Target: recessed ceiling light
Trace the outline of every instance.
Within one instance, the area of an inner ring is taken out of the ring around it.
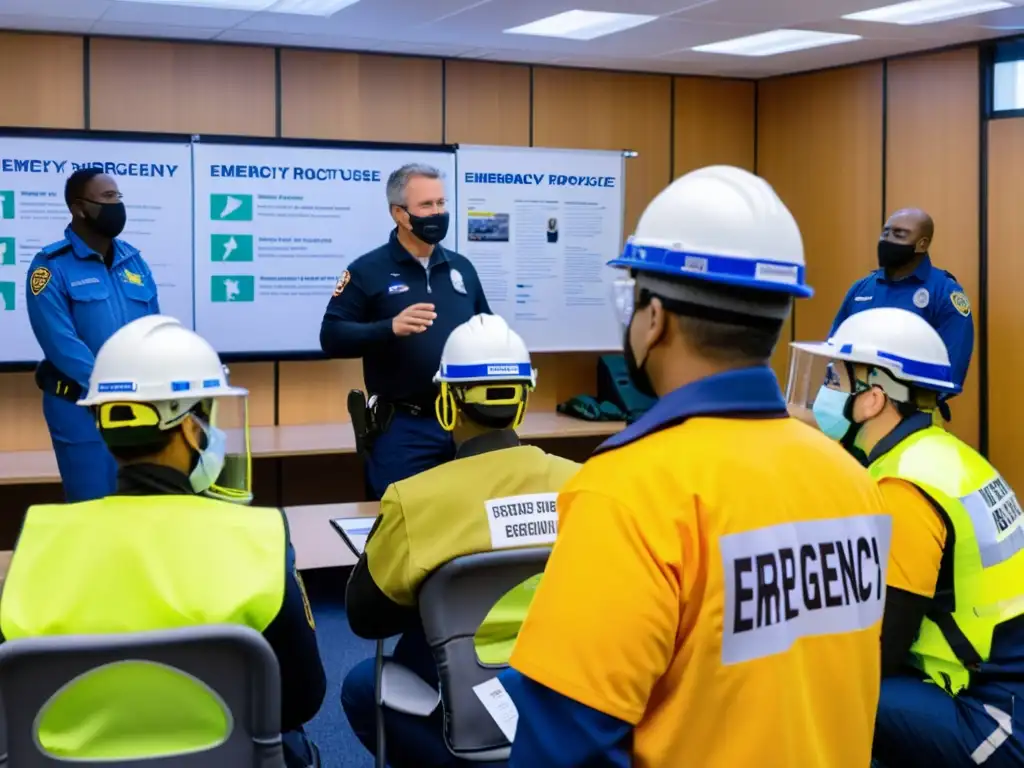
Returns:
[[[543,36],[586,41],[639,26],[654,20],[658,16],[576,10],[566,12],[537,20],[524,25],[503,30],[508,34]]]
[[[794,51],[849,42],[861,39],[860,35],[782,29],[694,47],[692,51],[743,56],[769,56]]]
[[[327,17],[359,1],[357,0],[118,0],[122,2],[130,2],[163,5],[210,8],[224,10],[237,10],[253,12],[267,12]]]
[[[908,25],[934,23],[1013,7],[1012,3],[1001,0],[910,0],[910,1],[845,15],[843,19],[849,20]]]

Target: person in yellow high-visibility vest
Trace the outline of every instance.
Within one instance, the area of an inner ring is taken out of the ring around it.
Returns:
[[[879,308],[861,312],[843,321],[826,343],[794,343],[793,381],[826,381],[813,401],[813,413],[823,432],[838,441],[853,436],[853,444],[868,456],[870,473],[878,482],[894,521],[882,640],[882,685],[874,742],[875,764],[893,768],[984,765],[993,768],[1024,765],[1024,705],[1024,515],[1012,488],[983,456],[935,423],[934,414],[942,397],[959,391],[947,348],[940,334],[918,315],[903,309]],[[816,365],[824,371],[803,375]],[[807,402],[803,392],[790,397]]]
[[[0,600],[1,640],[54,635],[121,633],[223,623],[241,624],[261,631],[279,658],[282,686],[281,724],[289,768],[317,764],[316,751],[302,729],[321,707],[327,684],[317,645],[312,612],[298,572],[284,514],[280,509],[247,506],[251,501],[246,390],[229,385],[226,370],[211,345],[172,318],[156,315],[138,319],[115,332],[98,352],[86,395],[78,404],[92,409],[102,438],[119,464],[118,491],[105,498],[68,505],[37,505],[28,510]],[[39,724],[38,738],[44,751],[69,761],[146,758],[192,752],[220,743],[232,723],[205,690],[183,684],[179,678],[140,664],[128,674],[111,668],[82,680],[91,695],[75,694],[77,683],[68,688],[63,706],[49,707]]]

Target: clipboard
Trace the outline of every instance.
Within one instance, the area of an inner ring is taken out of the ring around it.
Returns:
[[[357,558],[363,554],[366,542],[375,521],[374,517],[355,517],[351,518],[334,518],[329,521],[339,534],[345,543]]]

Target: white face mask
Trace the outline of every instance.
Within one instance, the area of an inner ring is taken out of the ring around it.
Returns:
[[[200,451],[198,461],[189,478],[193,491],[198,494],[206,492],[218,479],[225,465],[226,442],[226,434],[218,428],[205,425],[200,422],[207,439],[206,449]]]

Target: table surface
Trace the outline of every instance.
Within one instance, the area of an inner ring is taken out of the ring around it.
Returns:
[[[374,501],[286,507],[285,511],[288,519],[292,542],[295,550],[297,567],[301,570],[355,565],[358,560],[329,521],[333,518],[359,517],[374,518],[379,514],[379,503]]]
[[[355,447],[351,424],[346,422],[317,425],[252,427],[250,431],[251,449],[254,458],[277,458],[293,456],[354,453]],[[524,440],[599,437],[612,435],[624,428],[623,422],[588,422],[552,412],[527,414],[518,432]],[[59,483],[56,460],[52,451],[0,452],[0,485]]]

